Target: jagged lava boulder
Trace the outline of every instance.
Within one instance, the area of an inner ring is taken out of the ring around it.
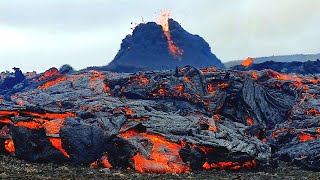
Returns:
[[[179,23],[171,19],[168,20],[169,30],[171,40],[176,47],[183,51],[182,55],[175,56],[170,53],[169,41],[161,25],[159,25],[154,22],[149,22],[145,24],[140,24],[136,27],[131,35],[127,35],[125,39],[123,40],[119,51],[112,62],[107,65],[107,70],[118,72],[126,72],[149,71],[156,70],[173,69],[177,66],[181,67],[188,65],[195,67],[203,67],[214,66],[222,68],[224,67],[223,63],[212,53],[209,44],[202,38],[200,36],[191,34],[182,28]]]

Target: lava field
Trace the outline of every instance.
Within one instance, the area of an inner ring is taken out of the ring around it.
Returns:
[[[33,162],[68,163],[85,166],[113,168],[122,168],[151,173],[165,173],[169,172],[180,173],[196,170],[208,170],[212,169],[237,170],[241,169],[250,170],[276,167],[278,161],[286,161],[305,169],[320,171],[320,165],[320,96],[319,79],[315,76],[304,76],[281,74],[271,70],[251,71],[224,70],[213,67],[201,69],[188,66],[171,70],[154,71],[131,73],[115,73],[104,71],[86,71],[62,72],[53,68],[33,78],[28,78],[11,88],[0,91],[0,153],[10,155]]]

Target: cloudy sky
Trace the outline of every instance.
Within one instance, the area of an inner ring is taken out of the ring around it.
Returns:
[[[213,52],[224,62],[237,59],[242,59],[249,56],[254,57],[276,55],[308,53],[320,53],[320,0],[186,0],[67,0],[0,0],[0,71],[10,69],[14,66],[19,67],[24,71],[36,70],[40,72],[53,66],[59,67],[64,64],[69,64],[78,69],[90,66],[105,65],[113,59],[119,49],[122,39],[131,32],[131,22],[141,22],[142,17],[147,21],[153,21],[160,10],[165,9],[171,10],[173,18],[182,24],[187,31],[201,36],[210,44]]]

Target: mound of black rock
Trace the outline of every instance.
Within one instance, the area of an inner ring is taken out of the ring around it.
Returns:
[[[107,65],[106,70],[114,72],[130,72],[147,71],[160,70],[173,69],[177,66],[182,67],[188,65],[195,67],[202,67],[215,66],[220,68],[224,67],[223,63],[212,53],[209,44],[204,39],[197,35],[190,34],[180,26],[180,24],[172,19],[168,19],[170,37],[174,45],[181,50],[182,54],[176,56],[170,53],[170,49],[167,37],[161,26],[152,21],[145,24],[139,24],[133,31],[132,35],[128,35],[122,42],[121,47],[114,60]]]

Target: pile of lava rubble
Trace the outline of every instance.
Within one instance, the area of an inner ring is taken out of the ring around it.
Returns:
[[[304,168],[314,170],[320,170],[320,92],[318,77],[281,74],[272,70],[254,71],[246,71],[224,70],[211,67],[203,69],[185,67],[176,69],[151,72],[141,72],[130,74],[99,71],[81,71],[62,73],[54,67],[31,79],[27,79],[10,90],[1,91],[0,102],[0,153],[35,162],[73,163],[78,165],[133,169],[140,172],[163,173],[169,172],[180,173],[195,170],[225,169],[230,170],[276,167],[277,161],[291,162]]]

